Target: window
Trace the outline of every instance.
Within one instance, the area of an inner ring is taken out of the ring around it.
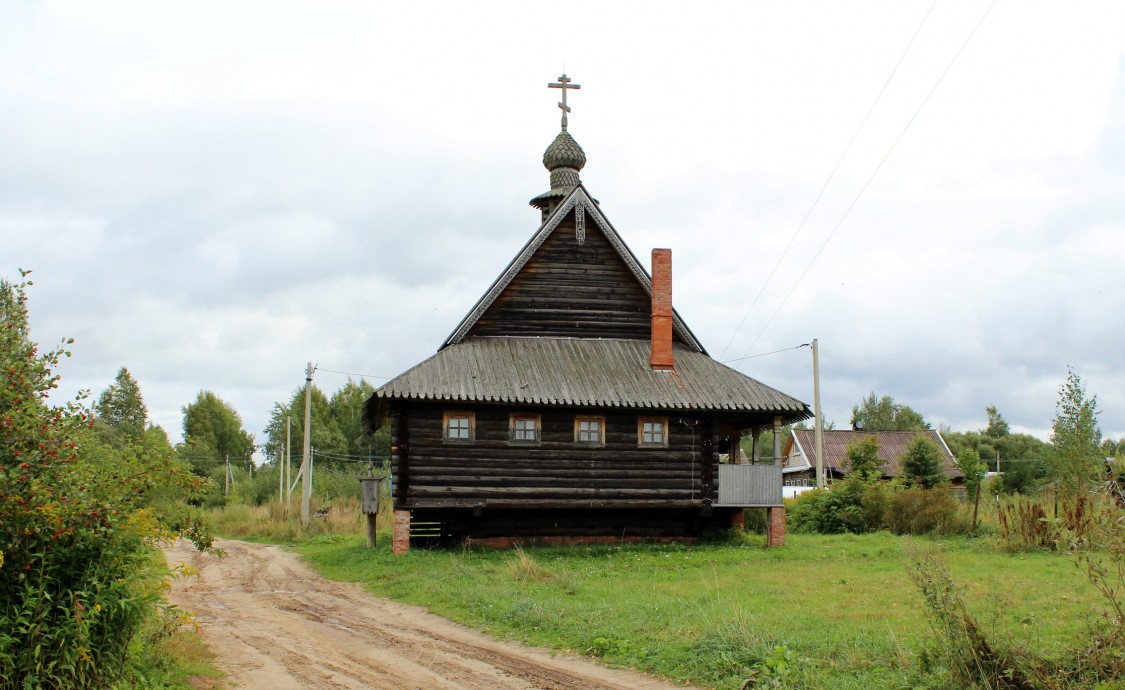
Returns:
[[[575,442],[587,444],[604,444],[604,434],[605,426],[603,417],[585,416],[579,416],[575,418]]]
[[[466,412],[445,412],[443,416],[443,437],[445,442],[452,443],[472,443],[475,437],[475,414]]]
[[[510,422],[510,441],[520,443],[538,443],[540,440],[540,431],[541,427],[539,415],[511,415]]]
[[[667,433],[668,431],[667,418],[661,417],[640,417],[638,420],[638,445],[663,446],[668,446],[668,441]]]

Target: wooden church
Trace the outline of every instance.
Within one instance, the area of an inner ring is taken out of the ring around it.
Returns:
[[[622,239],[578,177],[587,160],[583,150],[567,130],[567,90],[580,88],[563,75],[550,87],[562,89],[562,128],[542,157],[550,176],[550,189],[529,202],[542,213],[540,226],[434,355],[377,389],[364,406],[364,421],[369,431],[389,422],[392,430],[392,486],[395,552],[404,552],[411,541],[509,543],[514,539],[547,543],[695,538],[710,528],[739,525],[746,507],[769,507],[772,544],[784,540],[781,467],[740,461],[740,437],[811,417],[808,405],[713,360],[672,306],[671,250],[653,249],[651,275]]]

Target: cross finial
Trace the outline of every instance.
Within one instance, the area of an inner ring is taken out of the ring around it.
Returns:
[[[557,88],[562,90],[562,100],[558,103],[558,107],[562,110],[561,129],[565,132],[568,124],[567,115],[571,110],[567,103],[567,89],[573,89],[577,90],[582,87],[578,84],[573,84],[564,72],[558,79],[558,82],[548,84],[548,88]]]

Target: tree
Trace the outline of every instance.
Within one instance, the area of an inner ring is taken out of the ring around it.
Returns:
[[[902,474],[909,485],[920,485],[928,489],[947,481],[948,477],[942,466],[941,452],[937,445],[924,436],[918,436],[910,443],[900,459]]]
[[[362,422],[363,406],[375,389],[362,378],[358,383],[349,378],[346,384],[333,395],[329,402],[330,413],[348,444],[348,454],[355,456],[370,456],[378,461],[376,457],[389,455],[389,443],[384,446],[381,442],[383,435],[364,433]]]
[[[915,411],[908,406],[895,403],[891,396],[884,396],[879,399],[873,391],[861,401],[861,403],[853,407],[851,421],[853,428],[860,428],[856,425],[861,425],[865,431],[921,430],[930,429],[930,424],[925,421],[921,414]]]
[[[850,474],[857,475],[866,480],[882,476],[881,463],[878,456],[879,452],[879,443],[874,435],[849,443],[846,449],[846,465]]]
[[[988,422],[987,426],[983,433],[994,439],[1000,439],[1009,435],[1010,431],[1009,425],[995,406],[987,406],[986,411]]]
[[[1056,484],[1060,493],[1065,496],[1074,497],[1087,488],[1095,481],[1104,467],[1104,460],[1100,449],[1101,441],[1101,432],[1097,425],[1098,411],[1096,395],[1086,398],[1085,387],[1080,377],[1072,369],[1068,369],[1067,379],[1060,387],[1051,439],[1051,451],[1048,455],[1048,475]]]
[[[138,384],[126,367],[122,367],[116,376],[114,382],[102,392],[95,407],[96,417],[121,433],[131,440],[139,440],[144,433],[148,413]]]
[[[254,450],[253,436],[242,428],[242,420],[236,411],[212,392],[204,390],[199,393],[195,401],[183,408],[183,442],[176,448],[180,457],[191,463],[195,471],[205,477],[210,473],[206,470],[229,458],[242,461],[250,458]]]
[[[328,397],[314,384],[310,395],[311,403],[310,419],[311,429],[311,446],[318,455],[316,461],[319,467],[326,463],[333,464],[332,458],[338,459],[349,455],[347,440],[333,416]],[[264,448],[271,459],[276,459],[284,445],[286,437],[286,417],[292,417],[291,435],[292,453],[295,463],[299,462],[303,451],[304,431],[305,390],[302,386],[294,390],[288,405],[275,404],[267,428],[267,441]]]
[[[970,496],[975,495],[977,487],[980,485],[988,469],[981,461],[979,453],[971,449],[966,449],[955,455],[955,461],[958,468],[964,475],[964,483]]]

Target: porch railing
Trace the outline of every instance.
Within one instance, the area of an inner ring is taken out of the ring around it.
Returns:
[[[715,506],[738,507],[771,506],[782,506],[782,468],[774,465],[720,464],[718,476],[718,501]]]

